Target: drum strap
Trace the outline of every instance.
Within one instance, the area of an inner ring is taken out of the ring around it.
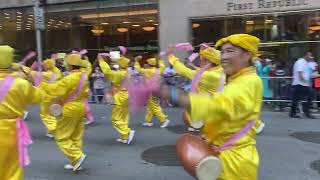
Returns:
[[[233,148],[233,146],[232,144],[243,137],[252,129],[255,124],[256,120],[252,120],[248,122],[243,128],[238,131],[227,140],[223,145],[219,146],[211,145],[211,147],[214,151],[219,152]]]
[[[11,76],[8,76],[4,78],[0,85],[0,102],[2,102],[2,101],[10,89],[15,79],[15,78]]]

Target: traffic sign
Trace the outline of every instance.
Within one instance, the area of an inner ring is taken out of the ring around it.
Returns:
[[[45,28],[44,10],[42,7],[36,7],[35,5],[34,10],[34,15],[35,29],[40,30],[44,30]]]

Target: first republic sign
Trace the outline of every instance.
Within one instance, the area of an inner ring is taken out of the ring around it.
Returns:
[[[234,0],[231,2],[227,2],[226,5],[226,9],[228,12],[233,11],[252,10],[257,10],[276,9],[288,7],[295,7],[302,6],[300,7],[308,6],[309,4],[308,0],[242,0],[238,1]]]

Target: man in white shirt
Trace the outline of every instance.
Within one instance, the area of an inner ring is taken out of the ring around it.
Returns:
[[[312,53],[308,51],[308,52],[305,53],[303,58],[298,59],[295,63],[293,67],[293,80],[292,85],[293,91],[292,104],[290,113],[290,117],[295,118],[302,118],[296,114],[296,110],[298,105],[299,100],[306,100],[307,102],[303,104],[303,111],[306,117],[311,119],[315,119],[315,117],[311,115],[309,110],[310,108],[312,95],[312,91],[311,87],[312,83],[312,74],[313,70],[310,67],[308,63],[312,58]]]

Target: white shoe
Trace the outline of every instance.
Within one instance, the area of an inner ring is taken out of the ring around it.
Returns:
[[[200,130],[190,127],[189,127],[186,129],[190,132],[196,132]]]
[[[132,129],[129,134],[129,135],[128,139],[127,144],[130,144],[132,141],[134,137],[135,133],[134,129],[133,131]]]
[[[75,171],[79,170],[81,165],[83,164],[86,159],[87,155],[85,155],[85,154],[81,156],[78,162],[74,165],[73,170],[74,171]]]
[[[52,135],[54,134],[49,133],[48,134],[47,132],[46,137],[51,138],[55,137]]]
[[[89,125],[93,123],[93,121],[90,121],[86,120],[84,124],[87,125]]]
[[[120,138],[116,139],[116,141],[122,143],[127,144],[128,140],[124,140],[124,139],[123,139]]]
[[[69,170],[73,170],[74,167],[70,164],[66,164],[65,166],[64,164],[64,169]],[[84,168],[80,167],[79,166],[78,171],[83,170],[83,169]]]
[[[164,121],[160,127],[163,128],[165,128],[169,125],[170,121],[171,120],[168,120]]]
[[[146,122],[142,124],[142,126],[147,127],[152,127],[153,125],[153,123],[150,123]]]
[[[28,111],[24,111],[23,121],[24,120],[26,120],[28,116],[29,111],[28,113]]]
[[[260,134],[263,130],[265,126],[265,125],[262,121],[260,125],[257,129],[257,130],[256,134]]]

